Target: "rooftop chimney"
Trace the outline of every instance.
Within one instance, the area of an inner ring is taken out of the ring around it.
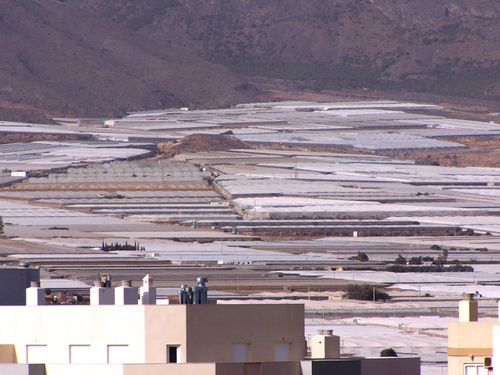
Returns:
[[[95,281],[94,286],[90,290],[90,305],[113,305],[115,298],[114,288],[104,287],[104,284],[100,281]]]
[[[340,337],[332,335],[332,330],[318,330],[316,335],[311,337],[311,358],[317,359],[340,358]]]
[[[138,305],[138,287],[132,287],[132,282],[129,280],[123,280],[120,287],[115,288],[115,305]]]
[[[474,293],[466,293],[463,300],[459,302],[459,322],[469,322],[478,320],[478,302],[474,300]]]
[[[155,305],[156,303],[156,289],[153,285],[153,279],[147,274],[143,279],[143,286],[141,287],[139,292],[140,296],[139,303],[142,305]]]
[[[189,287],[183,284],[178,292],[179,296],[179,304],[208,304],[208,289],[205,283],[209,280],[204,277],[199,277],[196,279],[197,285],[193,287]]]
[[[30,287],[26,289],[26,305],[29,306],[36,306],[45,305],[45,290],[40,287],[40,282],[38,281],[34,281],[30,282]]]

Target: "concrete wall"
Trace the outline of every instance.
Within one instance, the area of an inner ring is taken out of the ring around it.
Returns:
[[[41,364],[0,364],[0,374],[11,375],[46,375],[45,365]]]
[[[199,364],[157,364],[135,365],[124,365],[123,375],[166,375],[164,374],[173,375],[216,375],[216,364],[212,363],[201,363]]]
[[[500,325],[500,321],[473,321],[469,322],[448,322],[448,374],[452,375],[459,374],[463,374],[463,365],[466,363],[473,363],[478,364],[483,363],[484,356],[492,356],[493,350],[493,326]]]
[[[301,375],[333,375],[331,374],[351,375],[420,375],[420,358],[416,357],[386,357],[384,358],[345,358],[333,360],[324,360],[302,361],[302,371]]]
[[[168,306],[143,305],[145,308],[145,314],[144,319],[146,323],[145,340],[145,363],[167,363],[167,345],[179,345],[180,349],[180,354],[179,363],[185,363],[187,357],[186,342],[186,332],[187,320],[186,311],[187,305],[166,305]]]
[[[500,325],[498,326],[493,327],[493,362],[492,360],[493,369],[500,369]],[[499,370],[497,370],[498,374]]]
[[[332,335],[316,335],[311,337],[310,343],[311,351],[311,358],[321,359],[325,359],[340,358],[340,337]]]
[[[21,363],[74,364],[167,363],[167,346],[179,346],[178,362],[233,362],[233,345],[248,344],[250,357],[245,361],[271,362],[275,360],[276,347],[278,347],[281,361],[300,361],[304,355],[304,307],[300,304],[272,304],[228,305],[179,305],[159,306],[155,305],[95,306],[0,306],[0,344],[14,344],[17,358],[13,359],[12,346],[0,347],[0,357]],[[289,351],[287,358],[283,358],[283,347]]]
[[[249,344],[248,362],[269,362],[275,360],[275,344],[289,344],[289,361],[301,361],[304,357],[305,351],[304,328],[304,306],[300,304],[263,304],[241,305],[223,304],[225,305],[187,305],[187,362],[233,362],[233,345]]]
[[[17,361],[15,347],[13,344],[2,344],[4,345],[0,345],[0,363],[17,363]]]
[[[349,375],[361,375],[361,358],[353,358],[351,359],[323,360],[305,361],[301,362],[302,370],[302,375],[330,375],[334,374]],[[406,373],[403,374],[407,375]]]
[[[145,359],[144,335],[145,329],[144,311],[142,306],[72,306],[52,306],[22,306],[0,307],[0,344],[15,344],[18,363],[70,363],[72,346],[76,346],[74,351],[82,354],[78,355],[80,362],[82,357],[92,363],[107,363],[110,352],[114,355],[114,360],[119,360],[115,354],[120,354],[124,362],[133,363],[143,363]]]
[[[366,358],[361,360],[361,375],[398,375],[402,374],[409,375],[420,375],[420,357],[384,357],[382,358]]]
[[[216,375],[300,375],[300,362],[282,362],[280,363],[201,363],[177,364],[137,364],[115,365],[47,365],[47,371],[46,375],[110,375]],[[27,375],[28,373],[19,373],[19,375]],[[29,375],[45,375],[45,374],[30,374]],[[16,372],[12,375],[18,375]]]
[[[204,364],[152,364],[100,365],[47,365],[47,375],[108,375],[163,375],[167,374],[172,375],[216,375],[215,364]]]
[[[61,364],[51,364],[46,366],[46,375],[124,375],[124,365],[118,365],[120,364],[112,365],[107,364],[95,365],[87,365],[83,364],[79,365]]]
[[[300,362],[265,362],[261,363],[220,363],[216,364],[216,375],[301,375]]]
[[[16,268],[0,268],[0,285],[9,287],[4,287],[0,288],[0,305],[26,305],[26,290],[30,285],[30,281],[39,281],[40,277],[39,269],[22,267]]]

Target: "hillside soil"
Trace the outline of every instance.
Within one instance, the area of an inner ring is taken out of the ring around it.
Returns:
[[[158,148],[160,156],[166,158],[172,157],[179,154],[200,152],[219,151],[225,151],[233,149],[251,149],[251,146],[235,137],[228,135],[217,135],[195,134],[182,138],[180,141],[159,143]]]

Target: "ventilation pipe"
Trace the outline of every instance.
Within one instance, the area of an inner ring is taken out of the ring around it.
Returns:
[[[466,293],[463,300],[459,302],[459,322],[469,322],[478,320],[478,302],[474,298],[474,293]]]
[[[197,285],[192,288],[182,284],[178,292],[179,296],[179,304],[208,304],[208,289],[205,284],[209,280],[204,277],[200,277],[196,279]]]

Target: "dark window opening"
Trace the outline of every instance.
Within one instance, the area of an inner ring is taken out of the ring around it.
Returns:
[[[167,362],[170,363],[177,363],[178,361],[177,354],[178,346],[168,346],[167,349]]]

